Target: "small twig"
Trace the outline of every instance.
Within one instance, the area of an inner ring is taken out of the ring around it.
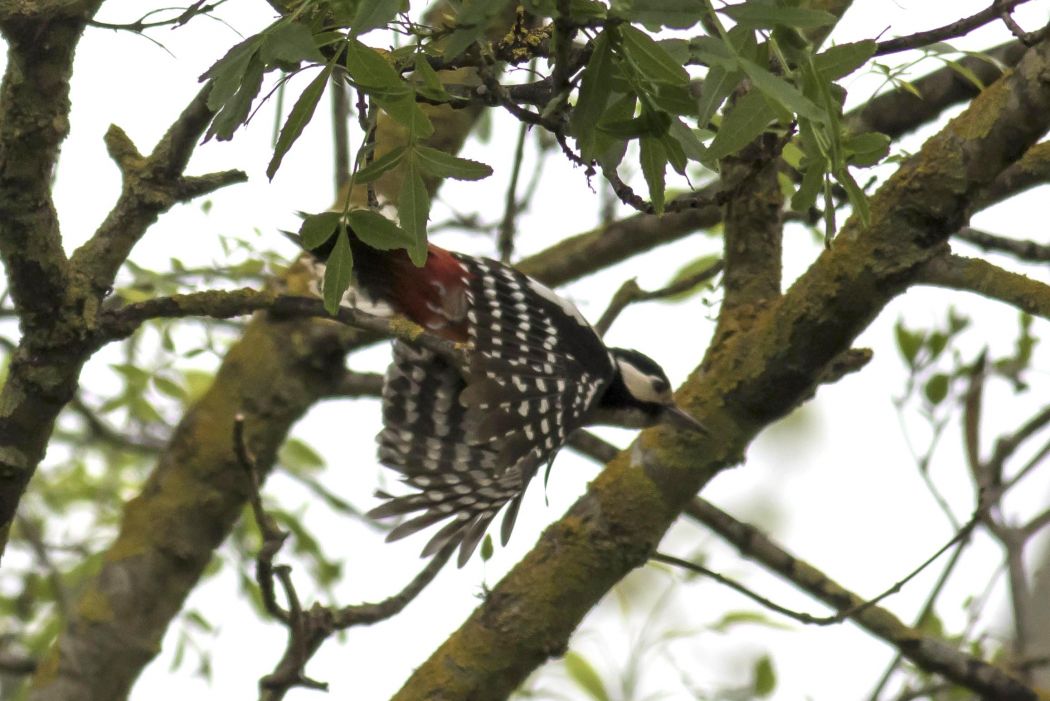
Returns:
[[[273,561],[288,536],[263,507],[256,461],[247,444],[244,415],[239,413],[234,418],[233,437],[236,458],[249,476],[249,502],[263,541],[256,558],[256,579],[266,610],[288,629],[288,640],[284,654],[271,673],[260,679],[260,701],[279,701],[290,688],[300,687],[327,691],[327,684],[305,675],[305,664],[333,632],[354,626],[371,624],[395,616],[430,583],[448,560],[456,546],[448,546],[434,556],[403,590],[383,601],[333,608],[316,603],[307,610],[303,606],[291,577],[291,568],[286,565],[274,566]],[[275,581],[279,583],[289,606],[286,610],[276,600]]]
[[[707,267],[698,272],[677,280],[662,288],[652,291],[643,290],[633,278],[623,283],[614,295],[608,307],[594,326],[599,335],[604,336],[621,312],[632,303],[662,299],[686,292],[718,275],[724,267],[722,260],[717,260]]]
[[[519,177],[523,160],[525,139],[528,131],[528,125],[523,123],[520,127],[516,145],[510,181],[507,191],[504,215],[499,228],[498,251],[502,262],[509,262],[513,254],[514,244],[514,238],[516,231],[516,218],[520,211],[520,206],[516,194]]]
[[[256,523],[264,540],[256,558],[256,578],[266,610],[275,618],[291,627],[297,614],[298,602],[287,576],[286,567],[274,567],[273,562],[276,555],[283,545],[289,534],[279,528],[274,520],[265,510],[262,504],[259,479],[255,458],[248,447],[244,433],[244,414],[238,413],[234,420],[233,436],[235,452],[239,462],[248,475],[250,488],[249,501]],[[284,610],[276,600],[274,582],[275,576],[279,576],[289,601],[290,610]]]
[[[1020,42],[1029,47],[1033,46],[1041,40],[1042,36],[1042,32],[1026,32],[1014,19],[1012,15],[1012,7],[1008,7],[1006,2],[1002,0],[997,0],[993,5],[999,7],[999,16],[1005,25]]]
[[[918,628],[933,613],[936,602],[959,562],[970,541],[960,542],[942,571],[936,583],[929,593],[921,611],[915,618],[915,627]],[[870,697],[871,701],[878,701],[880,694],[904,658],[899,651],[885,670]]]
[[[877,48],[874,55],[880,56],[917,48],[963,36],[980,27],[1002,18],[1002,13],[1007,13],[1017,6],[1030,0],[994,0],[990,6],[978,13],[941,27],[877,43]]]
[[[658,552],[651,556],[651,559],[684,568],[710,577],[772,610],[805,624],[823,626],[837,624],[854,617],[892,595],[900,592],[903,587],[935,561],[947,550],[966,539],[980,521],[976,515],[949,541],[919,566],[880,594],[873,598],[840,611],[835,615],[824,617],[818,617],[802,612],[797,612],[781,606],[761,596],[735,581],[714,572],[697,564]]]
[[[1050,261],[1050,245],[1040,244],[1030,240],[1010,239],[967,226],[961,228],[952,237],[964,240],[986,251],[998,251],[1006,253],[1025,261],[1038,262]]]
[[[209,13],[225,2],[225,0],[217,0],[209,5],[205,5],[203,0],[197,0],[178,15],[172,18],[150,22],[146,21],[147,18],[158,13],[172,8],[157,9],[147,13],[134,22],[122,24],[108,23],[96,20],[88,20],[87,25],[98,28],[139,33],[147,29],[171,25],[173,29],[184,25],[194,17],[200,15],[204,15]]]

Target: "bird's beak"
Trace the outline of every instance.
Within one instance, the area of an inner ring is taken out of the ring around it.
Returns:
[[[679,428],[692,430],[705,435],[710,434],[709,429],[688,413],[676,405],[670,405],[664,411],[664,416],[667,422],[671,425]]]

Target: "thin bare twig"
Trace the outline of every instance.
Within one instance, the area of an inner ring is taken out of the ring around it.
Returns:
[[[878,43],[875,55],[880,56],[923,47],[932,44],[963,36],[984,25],[1002,18],[1002,13],[1006,13],[1029,0],[994,0],[990,6],[978,13],[935,29],[919,32],[906,36],[884,41]]]
[[[698,564],[658,552],[651,556],[652,560],[674,565],[708,576],[774,611],[805,624],[824,626],[837,624],[857,616],[893,594],[899,593],[904,586],[917,576],[949,549],[967,539],[980,520],[975,516],[943,546],[914,570],[875,597],[839,611],[836,615],[824,617],[817,617],[807,613],[794,611],[774,603],[735,581],[714,572]]]
[[[1050,261],[1050,245],[1040,244],[1030,240],[1013,239],[989,233],[972,227],[967,226],[961,228],[952,237],[966,241],[986,251],[997,251],[1007,253],[1021,260],[1033,262],[1043,262]]]
[[[263,543],[256,557],[256,578],[266,610],[288,629],[288,640],[284,654],[272,672],[260,679],[260,701],[279,701],[293,687],[327,690],[327,684],[305,675],[305,664],[332,633],[357,625],[371,624],[394,616],[424,590],[446,563],[456,547],[446,547],[432,558],[423,569],[400,592],[379,602],[353,605],[337,608],[314,603],[309,609],[303,607],[291,576],[291,568],[286,565],[273,565],[274,560],[289,534],[281,530],[262,505],[258,472],[255,459],[247,444],[243,414],[235,416],[233,432],[234,449],[239,462],[249,477],[249,501],[255,521],[262,535]],[[276,600],[275,581],[279,583],[288,605],[286,610]]]
[[[609,305],[594,327],[598,334],[604,336],[621,312],[632,303],[668,298],[688,291],[703,283],[712,279],[720,273],[724,266],[722,260],[717,260],[710,265],[699,271],[675,281],[664,287],[653,291],[647,291],[640,288],[634,278],[625,281],[614,295]]]
[[[520,211],[520,206],[516,192],[523,160],[525,139],[528,132],[528,125],[523,123],[520,127],[516,145],[510,181],[507,191],[504,215],[500,223],[498,239],[498,249],[501,261],[505,263],[510,261],[513,254],[516,229],[516,218]]]

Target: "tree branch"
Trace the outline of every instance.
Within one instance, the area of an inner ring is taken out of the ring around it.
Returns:
[[[1050,319],[1050,286],[1017,273],[1005,270],[982,259],[970,258],[949,254],[933,258],[921,271],[918,279],[920,283],[976,293],[988,298],[1002,301],[1030,314]]]
[[[223,319],[267,309],[278,318],[298,317],[317,317],[335,320],[358,329],[396,338],[430,350],[448,359],[465,366],[463,345],[426,332],[423,328],[402,317],[386,318],[374,316],[349,307],[340,307],[335,315],[331,315],[325,310],[323,302],[318,298],[276,294],[244,288],[234,291],[207,291],[156,298],[107,310],[101,316],[97,330],[98,345],[128,337],[146,320],[160,318],[207,317]]]
[[[890,40],[879,42],[875,55],[880,56],[923,47],[939,42],[963,36],[980,27],[1000,19],[1003,13],[1008,13],[1016,7],[1030,0],[993,0],[989,7],[976,14],[941,27]]]
[[[1018,240],[1000,236],[966,226],[954,234],[953,238],[969,242],[986,251],[997,251],[1009,254],[1023,261],[1036,262],[1043,262],[1050,261],[1050,245],[1040,244],[1030,240]]]
[[[807,396],[828,364],[841,354],[889,301],[906,288],[962,221],[972,196],[1029,148],[1050,126],[1050,94],[1044,77],[1050,73],[1050,46],[1043,44],[1026,54],[1016,70],[984,91],[963,114],[925,144],[919,153],[901,166],[872,199],[870,224],[864,226],[853,216],[836,241],[797,282],[749,327],[710,348],[702,368],[675,394],[677,403],[711,428],[711,436],[686,435],[663,427],[644,430],[631,450],[618,454],[564,518],[546,531],[535,548],[497,585],[488,599],[413,675],[395,698],[402,701],[440,694],[455,697],[502,697],[511,691],[544,659],[563,650],[580,619],[611,586],[645,559],[691,497],[721,469],[738,461],[749,441],[765,426],[788,412]]]
[[[994,665],[964,653],[939,640],[906,625],[887,610],[877,607],[862,608],[865,600],[849,591],[806,562],[790,554],[752,526],[739,521],[698,497],[687,506],[686,513],[738,548],[743,555],[755,560],[812,596],[838,610],[856,609],[850,618],[867,631],[897,648],[902,655],[924,670],[937,673],[952,681],[987,697],[1003,701],[1035,701],[1036,693]]]
[[[738,153],[721,161],[723,187],[735,194],[725,203],[724,222],[724,249],[725,271],[723,275],[724,299],[716,336],[749,323],[760,308],[780,296],[781,276],[784,196],[778,180],[780,141],[774,135],[764,135]]]
[[[204,87],[194,98],[169,128],[148,157],[141,156],[135,146],[119,127],[111,126],[105,138],[108,151],[120,170],[123,178],[123,189],[117,203],[92,238],[73,253],[71,261],[74,268],[85,275],[90,283],[97,289],[105,290],[111,286],[118,270],[127,258],[134,246],[161,214],[177,203],[187,201],[230,184],[246,181],[247,177],[242,171],[230,171],[195,177],[184,177],[182,172],[213,115],[207,104],[208,87]]]

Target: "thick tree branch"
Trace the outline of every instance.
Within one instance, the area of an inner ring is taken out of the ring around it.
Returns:
[[[778,165],[781,142],[773,135],[763,136],[735,155],[725,158],[721,163],[723,187],[735,194],[726,202],[724,214],[724,254],[725,270],[723,276],[724,300],[716,335],[722,335],[749,323],[760,309],[780,296],[781,278],[784,197],[778,179]]]
[[[319,298],[261,292],[247,288],[232,291],[207,291],[157,298],[104,311],[96,332],[99,344],[128,337],[146,320],[160,318],[206,317],[223,319],[264,310],[270,311],[277,319],[292,317],[318,317],[332,319],[361,330],[392,337],[421,346],[446,358],[466,365],[461,345],[426,332],[423,328],[404,318],[386,318],[374,316],[352,308],[340,307],[335,315],[330,315]]]
[[[614,459],[563,519],[548,529],[532,552],[497,585],[489,598],[405,684],[396,699],[503,697],[544,659],[563,650],[580,619],[611,586],[645,559],[694,493],[726,465],[737,462],[758,430],[791,410],[811,391],[827,364],[841,354],[888,302],[905,288],[960,224],[973,195],[1025,152],[1050,126],[1050,46],[1043,44],[1026,54],[1015,71],[990,87],[959,117],[932,139],[873,196],[869,226],[851,218],[834,244],[754,325],[710,350],[700,373],[694,374],[676,396],[677,401],[712,429],[711,437],[688,436],[662,428],[644,430],[632,449]]]
[[[63,250],[58,221],[50,190],[59,149],[69,130],[69,85],[74,54],[86,22],[102,2],[0,3],[0,27],[8,46],[8,59],[0,91],[0,250],[23,335],[12,357],[0,396],[0,558],[20,496],[44,453],[57,414],[74,391],[84,356],[79,346],[82,317],[91,315],[96,306],[81,287],[73,284],[70,267]]]
[[[1005,270],[985,260],[947,254],[933,259],[921,270],[918,281],[922,283],[971,292],[1004,302],[1028,313],[1050,319],[1050,285],[1031,279],[1023,275]]]

